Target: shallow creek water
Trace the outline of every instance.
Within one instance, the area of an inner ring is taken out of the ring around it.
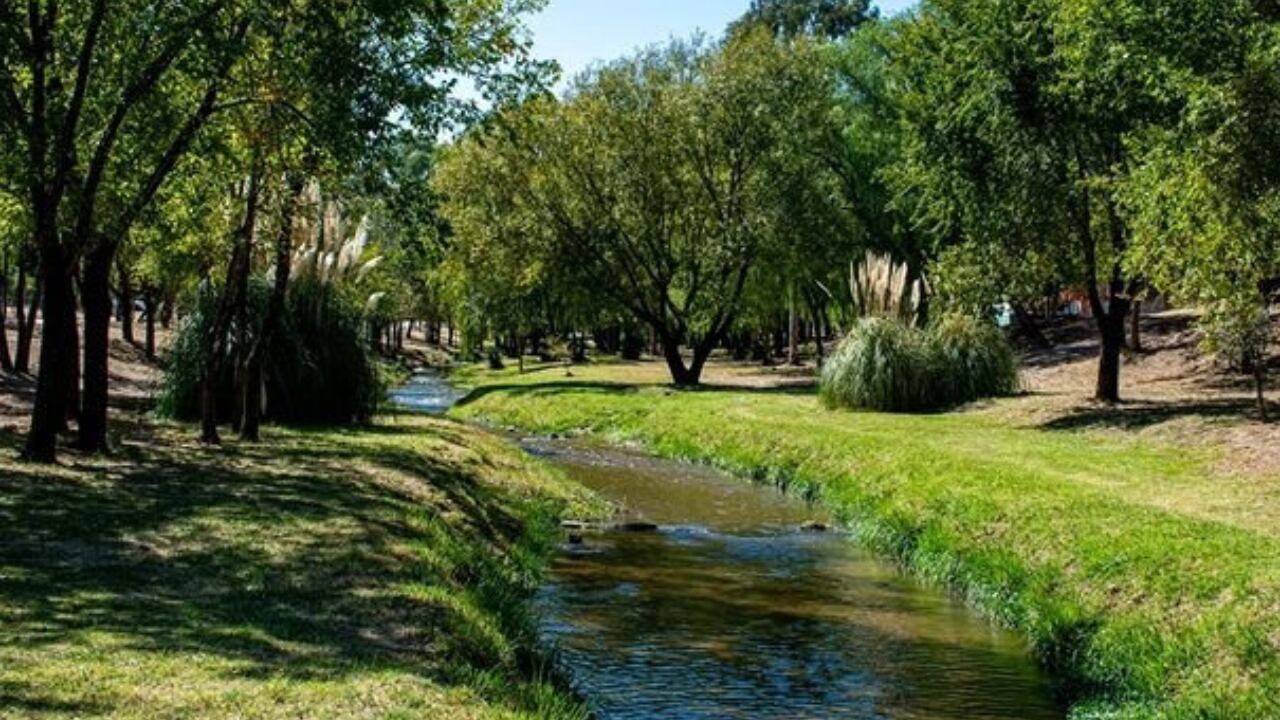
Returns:
[[[945,594],[923,586],[860,549],[839,533],[803,531],[806,522],[830,523],[827,513],[776,491],[704,468],[569,440],[524,439],[523,447],[623,507],[623,520],[658,524],[657,532],[587,531],[579,544],[566,541],[537,600],[542,635],[557,651],[557,663],[601,720],[841,718],[864,720],[1057,720],[1064,715],[1052,700],[1050,687],[1018,637],[994,627]]]

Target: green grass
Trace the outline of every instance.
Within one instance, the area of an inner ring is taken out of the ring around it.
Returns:
[[[0,436],[0,717],[223,718],[581,718],[583,708],[549,681],[537,653],[526,602],[555,543],[560,512],[592,513],[598,502],[488,434],[446,421],[402,418],[360,431],[269,431],[263,445],[207,450],[192,443],[190,428],[142,425],[131,430],[115,460],[78,459],[53,469],[15,462],[16,435]]]
[[[1075,718],[1280,718],[1280,529],[1242,502],[1231,481],[1213,471],[1220,449],[1174,448],[1114,432],[1109,435],[1018,427],[981,413],[895,415],[824,410],[811,390],[709,389],[682,393],[656,384],[627,384],[628,377],[654,378],[646,366],[574,367],[572,379],[553,368],[522,375],[468,370],[459,377],[478,388],[454,415],[550,433],[590,432],[618,441],[638,441],[667,456],[709,463],[820,498],[835,508],[863,542],[960,595],[998,621],[1025,633],[1039,659],[1060,679]]]

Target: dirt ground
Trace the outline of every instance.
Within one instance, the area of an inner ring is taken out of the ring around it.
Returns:
[[[162,362],[148,360],[141,346],[143,338],[143,326],[141,322],[135,323],[135,338],[139,344],[135,346],[124,340],[118,323],[113,322],[110,331],[110,387],[112,412],[117,420],[144,412],[151,407],[163,376]],[[0,431],[25,432],[35,389],[34,373],[37,367],[40,348],[40,327],[38,324],[32,346],[32,375],[28,375],[0,372]],[[12,313],[6,320],[5,326],[11,354],[16,351],[16,325]],[[156,340],[158,349],[168,347],[171,332],[156,326]]]
[[[1023,349],[1022,396],[977,404],[961,409],[1023,426],[1149,438],[1172,444],[1221,448],[1221,469],[1235,477],[1280,476],[1280,403],[1275,403],[1280,386],[1280,358],[1272,358],[1271,376],[1272,424],[1258,423],[1251,378],[1229,370],[1203,354],[1189,314],[1167,313],[1143,318],[1143,352],[1126,354],[1121,374],[1122,404],[1112,407],[1091,400],[1096,376],[1098,344],[1093,326],[1087,320],[1060,324],[1045,330],[1054,346],[1047,350]],[[123,341],[118,324],[112,324],[112,403],[115,420],[139,422],[154,400],[162,374],[161,363],[148,361],[141,349]],[[703,378],[710,385],[753,387],[807,386],[815,382],[816,369],[813,362],[800,367],[714,360]],[[0,373],[0,431],[25,432],[34,385],[34,377]],[[660,384],[669,380],[662,362],[642,362],[628,367],[628,380]],[[448,362],[448,355],[411,339],[406,352],[409,363],[437,365]],[[168,346],[169,334],[157,328],[159,347]],[[11,351],[15,342],[12,316],[8,324]],[[38,338],[32,353],[38,357]]]
[[[1280,386],[1280,358],[1272,356],[1269,371],[1270,424],[1259,423],[1252,377],[1235,371],[1200,351],[1200,337],[1189,314],[1173,312],[1143,318],[1141,353],[1126,353],[1121,372],[1121,404],[1112,406],[1095,402],[1091,395],[1096,382],[1098,343],[1092,324],[1081,322],[1050,329],[1053,349],[1024,353],[1024,396],[981,405],[969,411],[990,414],[1018,424],[1055,429],[1075,429],[1151,438],[1177,445],[1222,447],[1220,466],[1231,475],[1280,475],[1280,408],[1274,403]]]

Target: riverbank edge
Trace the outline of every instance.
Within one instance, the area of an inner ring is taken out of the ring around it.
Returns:
[[[1172,686],[1172,677],[1153,677],[1150,669],[1165,666],[1184,649],[1164,646],[1158,628],[1143,626],[1132,619],[1088,611],[1056,577],[1047,577],[999,547],[982,550],[965,547],[965,539],[949,536],[944,517],[926,518],[890,509],[884,499],[864,491],[851,500],[834,501],[823,492],[833,478],[800,469],[804,462],[773,447],[734,448],[731,455],[644,423],[637,413],[597,414],[583,422],[583,407],[566,414],[560,404],[573,402],[571,389],[547,395],[520,395],[518,388],[485,387],[482,381],[449,413],[453,417],[491,427],[502,427],[541,434],[590,436],[616,445],[639,446],[663,458],[712,466],[749,481],[766,484],[827,506],[856,542],[926,583],[947,591],[994,622],[1023,636],[1035,658],[1048,673],[1071,720],[1178,720],[1196,718],[1255,720],[1280,717],[1280,711],[1262,716],[1248,709],[1266,704],[1256,688],[1233,699],[1216,692],[1207,697],[1200,687],[1185,695],[1153,693],[1150,688]],[[1114,632],[1104,643],[1095,642],[1099,631],[1109,624]],[[1149,660],[1151,667],[1127,667],[1134,658]],[[619,383],[614,389],[631,393],[637,388]],[[856,481],[847,485],[860,490]]]
[[[608,512],[608,505],[549,464],[528,455],[497,434],[445,418],[401,414],[379,416],[371,425],[348,428],[304,428],[264,427],[262,444],[248,445],[231,440],[217,450],[198,449],[201,454],[183,472],[220,477],[233,472],[238,481],[255,481],[256,469],[268,474],[288,472],[287,460],[265,459],[283,444],[286,458],[305,446],[308,452],[344,458],[325,481],[342,482],[347,476],[346,463],[388,447],[407,453],[428,451],[399,440],[383,441],[387,432],[408,428],[417,440],[449,444],[479,458],[481,462],[432,456],[433,467],[502,484],[490,501],[472,498],[478,512],[497,511],[511,513],[519,528],[508,546],[497,552],[460,533],[442,536],[429,508],[402,507],[407,528],[423,528],[412,537],[407,566],[395,572],[427,577],[436,570],[428,559],[434,552],[455,553],[458,589],[468,597],[455,599],[464,613],[473,607],[491,617],[492,625],[476,630],[477,637],[433,638],[433,644],[481,647],[495,642],[506,649],[501,656],[482,657],[485,651],[474,649],[477,659],[450,671],[458,685],[447,693],[462,693],[466,718],[478,713],[552,720],[587,720],[592,717],[585,701],[556,668],[555,649],[540,642],[533,599],[563,538],[560,523],[566,517]],[[187,456],[196,449],[193,425],[148,420],[131,428],[132,435],[111,457],[85,457],[70,452],[58,466],[33,465],[17,458],[18,433],[0,430],[0,489],[22,487],[14,496],[24,496],[28,485],[102,485],[111,476],[128,482],[171,483],[173,478],[130,472],[129,466],[149,466],[172,454]],[[141,686],[102,687],[121,678],[100,676],[119,661],[106,652],[101,669],[82,664],[52,671],[75,674],[77,688],[42,688],[59,695],[59,701],[30,700],[34,704],[73,706],[80,692],[135,694]],[[20,701],[21,669],[14,675],[0,674],[8,701]],[[403,503],[397,488],[390,488],[382,499],[389,504]],[[300,513],[305,517],[308,502],[322,503],[321,498],[302,495]],[[6,597],[0,593],[0,611],[22,613],[20,604],[5,608]],[[328,705],[311,709],[335,717],[347,717]],[[22,666],[40,667],[40,656],[23,658]],[[244,573],[271,572],[271,568],[240,568]],[[0,657],[22,648],[0,646]],[[434,690],[412,703],[431,702]],[[31,527],[36,536],[50,531],[49,527]],[[0,570],[13,559],[0,554]],[[352,684],[352,696],[369,692]],[[399,687],[387,687],[388,695],[404,692]],[[0,519],[10,509],[0,503]],[[450,707],[436,708],[452,718]],[[468,709],[466,697],[473,697],[476,704]],[[21,544],[21,537],[10,537],[11,544]],[[238,695],[244,691],[228,687],[227,692]],[[131,717],[129,706],[117,709]]]

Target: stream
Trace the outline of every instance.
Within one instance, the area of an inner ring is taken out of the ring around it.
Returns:
[[[992,625],[943,592],[924,586],[858,547],[840,532],[822,531],[832,520],[823,510],[773,490],[705,468],[572,440],[525,438],[521,446],[622,507],[620,522],[657,525],[653,531],[591,530],[570,532],[535,603],[543,640],[556,651],[556,663],[601,720],[738,718],[742,719],[975,720],[1060,720],[1065,715],[1053,700],[1051,686],[1019,637]],[[422,395],[457,398],[439,376],[418,376],[414,382],[441,386]]]

